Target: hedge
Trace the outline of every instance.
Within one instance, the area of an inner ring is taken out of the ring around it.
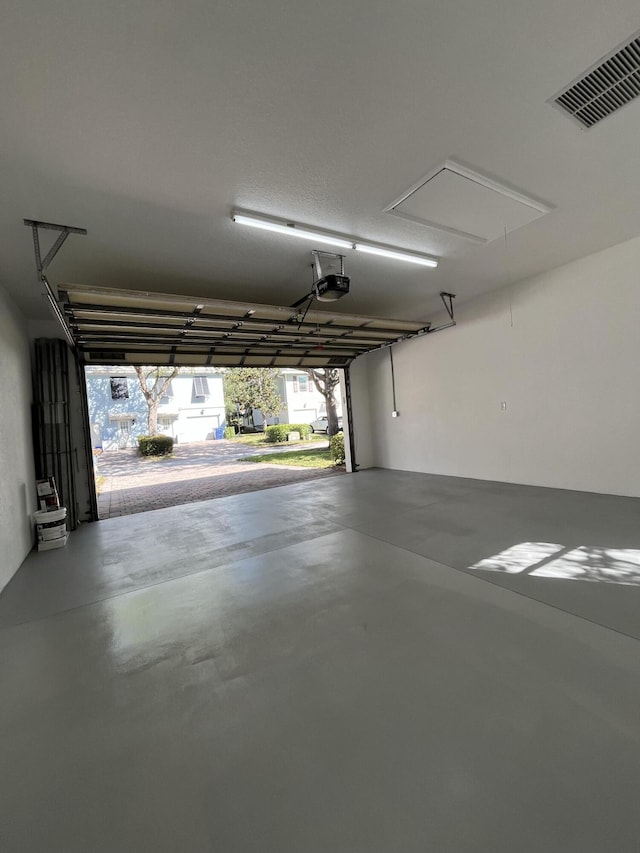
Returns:
[[[300,437],[304,440],[309,438],[311,431],[311,426],[307,423],[302,424],[280,424],[268,426],[265,431],[268,442],[276,443],[287,442],[287,433],[296,431],[300,433]]]
[[[330,438],[330,446],[331,456],[336,465],[344,464],[346,459],[345,455],[344,434],[343,432],[339,432]]]
[[[172,454],[174,440],[171,436],[161,435],[146,435],[138,437],[138,447],[140,455],[145,456],[160,456]]]
[[[230,439],[235,438],[236,432],[235,428],[232,426],[228,426],[226,427],[225,427],[223,435],[224,439]]]

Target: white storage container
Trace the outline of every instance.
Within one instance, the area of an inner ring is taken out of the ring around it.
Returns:
[[[36,527],[38,546],[48,543],[53,543],[47,547],[61,547],[66,543],[67,535],[66,519],[67,513],[66,506],[59,509],[50,511],[36,511],[33,516]]]

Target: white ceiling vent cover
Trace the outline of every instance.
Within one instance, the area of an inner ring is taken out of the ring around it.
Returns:
[[[448,160],[420,180],[384,210],[391,214],[481,244],[487,243],[529,223],[549,212],[550,206],[452,160]]]
[[[584,129],[589,129],[636,98],[640,95],[640,32],[639,32],[548,101],[566,113]]]

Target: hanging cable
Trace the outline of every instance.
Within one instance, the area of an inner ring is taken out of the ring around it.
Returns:
[[[300,329],[304,321],[311,306],[313,300],[314,299],[310,298],[300,321],[298,325],[298,331],[300,331]]]
[[[395,377],[393,355],[391,346],[389,346],[390,364],[391,372],[392,390],[393,410],[394,416],[397,411],[396,398],[396,394]]]
[[[505,262],[507,283],[509,290],[509,300],[510,322],[510,326],[513,327],[512,293],[512,284],[510,281],[509,258],[508,254],[507,237],[507,230],[505,226],[504,231]]]

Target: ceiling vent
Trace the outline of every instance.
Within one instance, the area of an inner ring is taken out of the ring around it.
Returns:
[[[549,101],[566,113],[583,128],[588,129],[620,109],[640,95],[640,32],[630,39],[564,89]]]

